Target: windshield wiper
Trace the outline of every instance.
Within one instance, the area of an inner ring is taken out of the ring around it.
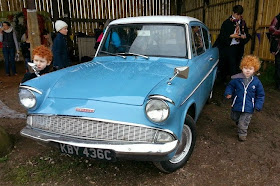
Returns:
[[[138,56],[142,57],[146,59],[149,59],[149,57],[144,55],[134,53],[128,52],[124,53],[119,53],[117,54],[124,55],[129,55]]]
[[[126,57],[122,55],[118,55],[122,53],[115,54],[117,53],[112,53],[105,51],[100,51],[100,53],[104,53],[110,55],[122,57],[124,59],[126,59]]]

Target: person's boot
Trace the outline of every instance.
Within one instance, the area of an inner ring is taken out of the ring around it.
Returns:
[[[238,136],[238,140],[241,141],[246,141],[246,136]]]

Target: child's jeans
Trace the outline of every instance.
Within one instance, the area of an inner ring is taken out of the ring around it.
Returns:
[[[238,135],[241,136],[247,136],[247,133],[248,127],[250,123],[252,116],[252,114],[250,113],[234,111],[231,111],[231,119],[237,123],[238,125]]]

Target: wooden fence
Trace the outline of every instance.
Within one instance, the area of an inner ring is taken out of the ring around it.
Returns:
[[[99,22],[103,22],[107,19],[114,19],[118,18],[139,16],[154,15],[168,15],[172,14],[172,12],[175,0],[35,0],[36,7],[37,11],[44,11],[48,12],[53,20],[55,19],[55,15],[58,14],[57,19],[61,19],[66,17],[70,18],[72,33],[82,32],[87,34],[93,32],[95,28],[97,28]],[[23,7],[26,8],[27,0],[0,0],[0,11],[21,11]]]
[[[104,23],[107,19],[115,19],[119,18],[139,16],[158,15],[168,15],[173,14],[173,11],[176,11],[175,2],[177,0],[34,0],[37,11],[49,15],[52,21],[52,26],[48,25],[47,29],[51,31],[52,28],[54,28],[54,22],[58,19],[62,19],[67,22],[70,26],[70,38],[72,39],[73,49],[74,49],[73,54],[77,56],[78,50],[79,52],[77,43],[78,43],[76,35],[84,35],[92,36],[95,30],[98,26],[99,21]],[[28,0],[0,0],[0,22],[1,20],[1,12],[12,12],[17,13],[22,11],[22,8],[27,8]]]
[[[225,19],[227,19],[232,13],[232,7],[238,4],[242,5],[244,9],[243,17],[247,24],[250,33],[253,37],[251,41],[247,44],[245,50],[245,54],[249,54],[252,53],[258,56],[264,60],[274,60],[274,56],[270,54],[269,49],[269,42],[266,34],[268,31],[269,26],[272,20],[280,11],[280,0],[207,0],[209,1],[201,0],[185,0],[182,7],[182,14],[190,16],[195,17],[203,21],[209,28],[211,32],[212,36],[212,42],[215,41],[219,33],[221,25]]]
[[[67,17],[69,18],[71,25],[72,33],[81,32],[87,34],[91,34],[98,25],[98,22],[103,21],[109,18],[118,18],[135,16],[156,15],[165,15],[176,14],[176,4],[177,0],[35,0],[37,10],[48,12],[54,21],[57,15],[58,20]],[[249,31],[253,35],[253,39],[246,45],[245,52],[247,54],[252,53],[260,57],[265,60],[272,60],[275,58],[269,52],[269,43],[266,34],[268,32],[268,28],[274,16],[280,12],[280,0],[182,0],[181,14],[195,17],[203,21],[210,29],[212,36],[212,42],[214,42],[218,36],[221,24],[226,19],[232,14],[232,7],[238,4],[242,5],[244,8],[243,16],[246,21]],[[20,11],[26,7],[27,0],[0,0],[0,11]],[[64,3],[68,1],[68,5]]]

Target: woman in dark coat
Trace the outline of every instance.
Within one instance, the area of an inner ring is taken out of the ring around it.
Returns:
[[[58,70],[70,66],[70,61],[68,53],[67,40],[66,35],[67,37],[68,30],[68,26],[64,21],[58,20],[57,20],[55,24],[55,28],[58,33],[54,40],[53,47],[52,45],[53,59],[54,57],[53,66],[54,70]]]

